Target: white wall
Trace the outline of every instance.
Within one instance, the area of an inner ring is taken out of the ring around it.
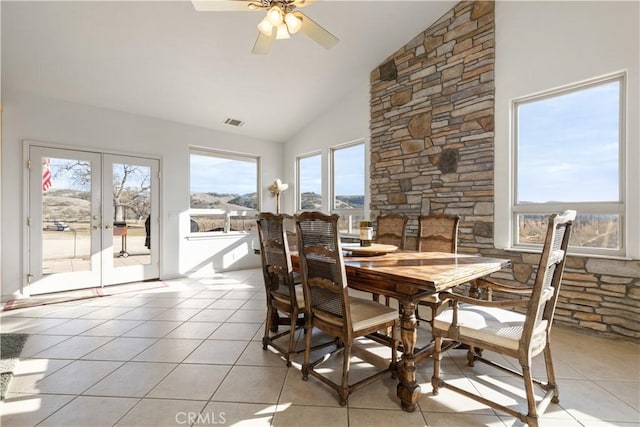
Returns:
[[[2,137],[2,222],[1,239],[4,250],[2,254],[2,298],[18,297],[23,281],[24,221],[22,209],[24,192],[22,147],[24,139],[124,154],[133,154],[159,158],[161,162],[161,244],[160,278],[260,266],[260,260],[251,250],[257,243],[257,235],[189,238],[189,145],[209,147],[258,155],[262,157],[262,190],[263,210],[275,210],[274,201],[266,188],[274,177],[282,175],[283,145],[119,112],[59,101],[4,89],[2,102],[4,107]]]
[[[513,99],[623,70],[627,71],[627,155],[626,161],[627,177],[627,242],[632,243],[627,254],[636,258],[640,257],[639,227],[640,197],[640,158],[639,107],[640,3],[603,1],[597,2],[521,2],[501,1],[496,3],[496,54],[495,73],[496,91],[495,114],[495,185],[496,199],[495,222],[495,242],[497,247],[505,248],[509,246],[510,175],[511,158],[510,143],[510,104]]]
[[[365,172],[367,189],[369,185],[369,123],[370,119],[369,106],[369,94],[370,80],[369,75],[363,75],[360,84],[322,115],[318,117],[285,144],[284,157],[284,182],[290,183],[290,189],[283,194],[283,211],[292,214],[295,210],[295,202],[296,190],[295,186],[296,170],[296,157],[308,153],[320,151],[322,153],[323,169],[322,179],[323,211],[329,211],[329,148],[333,146],[360,140],[365,142],[367,159]],[[366,212],[368,212],[369,198],[365,202]]]

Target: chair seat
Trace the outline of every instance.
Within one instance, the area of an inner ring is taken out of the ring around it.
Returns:
[[[398,318],[398,313],[396,309],[386,306],[376,302],[354,297],[350,297],[350,302],[352,326],[354,333],[364,330],[373,326],[382,325],[388,322],[395,322]],[[339,326],[340,324],[336,318],[330,315],[324,316],[320,310],[315,316],[329,323]]]
[[[460,337],[467,337],[511,349],[516,350],[522,335],[525,315],[511,311],[494,307],[485,307],[466,304],[460,304],[458,312],[459,333]],[[433,328],[447,332],[452,322],[453,312],[452,308],[447,308],[433,320]],[[542,321],[536,329],[543,332],[546,328],[546,321]]]

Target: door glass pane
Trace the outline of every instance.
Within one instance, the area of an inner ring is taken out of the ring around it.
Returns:
[[[59,273],[85,271],[91,270],[91,243],[90,226],[91,204],[91,164],[87,161],[74,159],[54,158],[42,158],[42,243],[43,253],[42,266],[44,275]]]
[[[151,211],[151,167],[138,165],[113,163],[113,190],[112,194],[113,212],[113,245],[114,267],[141,264],[146,265],[151,263],[150,253],[151,243],[150,239],[151,221],[150,215]]]

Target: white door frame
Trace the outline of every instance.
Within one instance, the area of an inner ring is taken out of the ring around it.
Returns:
[[[24,197],[23,204],[24,243],[23,250],[23,279],[20,292],[26,297],[44,292],[44,283],[34,286],[30,282],[42,277],[42,262],[31,262],[36,259],[42,260],[42,230],[35,224],[42,224],[42,212],[31,212],[31,194],[42,194],[41,188],[42,182],[41,177],[32,179],[37,173],[31,170],[41,171],[41,165],[29,163],[31,153],[41,156],[45,151],[48,155],[58,153],[62,159],[71,152],[80,159],[93,161],[97,167],[92,167],[92,183],[103,183],[99,188],[92,188],[91,205],[91,263],[99,267],[97,276],[93,273],[71,275],[57,278],[67,280],[71,284],[66,290],[78,288],[101,287],[106,285],[158,278],[160,270],[160,238],[161,234],[160,209],[160,159],[149,156],[134,155],[127,153],[112,153],[104,151],[25,140],[23,146],[23,155],[25,167],[23,178]],[[127,162],[151,167],[152,191],[151,204],[151,262],[147,269],[139,266],[113,268],[113,232],[111,228],[111,217],[105,215],[108,211],[103,200],[109,199],[112,188],[112,182],[107,182],[104,177],[111,176],[111,171],[106,171],[107,167],[112,168],[112,163]],[[64,290],[54,286],[49,292]],[[102,247],[92,247],[98,244]]]

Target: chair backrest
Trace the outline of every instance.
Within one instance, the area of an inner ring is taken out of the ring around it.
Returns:
[[[527,311],[520,344],[536,354],[540,346],[544,346],[546,338],[541,332],[548,332],[551,327],[556,304],[558,299],[572,225],[577,213],[573,210],[568,210],[559,215],[555,213],[549,217],[547,231],[542,252]]]
[[[385,215],[378,215],[376,222],[376,235],[375,242],[383,244],[387,244],[394,245],[401,249],[405,249],[406,233],[406,227],[408,220],[407,216],[400,214],[387,214]]]
[[[264,212],[258,215],[257,220],[257,226],[260,243],[260,249],[263,273],[267,297],[267,303],[271,305],[271,299],[275,298],[281,301],[289,301],[292,305],[296,304],[295,289],[295,284],[293,278],[293,271],[284,223],[285,219],[291,217],[284,214],[277,215],[272,213]]]
[[[295,216],[296,228],[298,239],[298,250],[306,308],[306,312],[314,322],[322,322],[325,327],[335,330],[347,338],[352,335],[352,326],[345,269],[339,237],[338,226],[339,214],[328,215],[318,212],[305,212]]]
[[[438,252],[457,253],[458,228],[460,219],[460,216],[455,215],[437,214],[425,215],[419,217],[418,251],[425,252]]]

